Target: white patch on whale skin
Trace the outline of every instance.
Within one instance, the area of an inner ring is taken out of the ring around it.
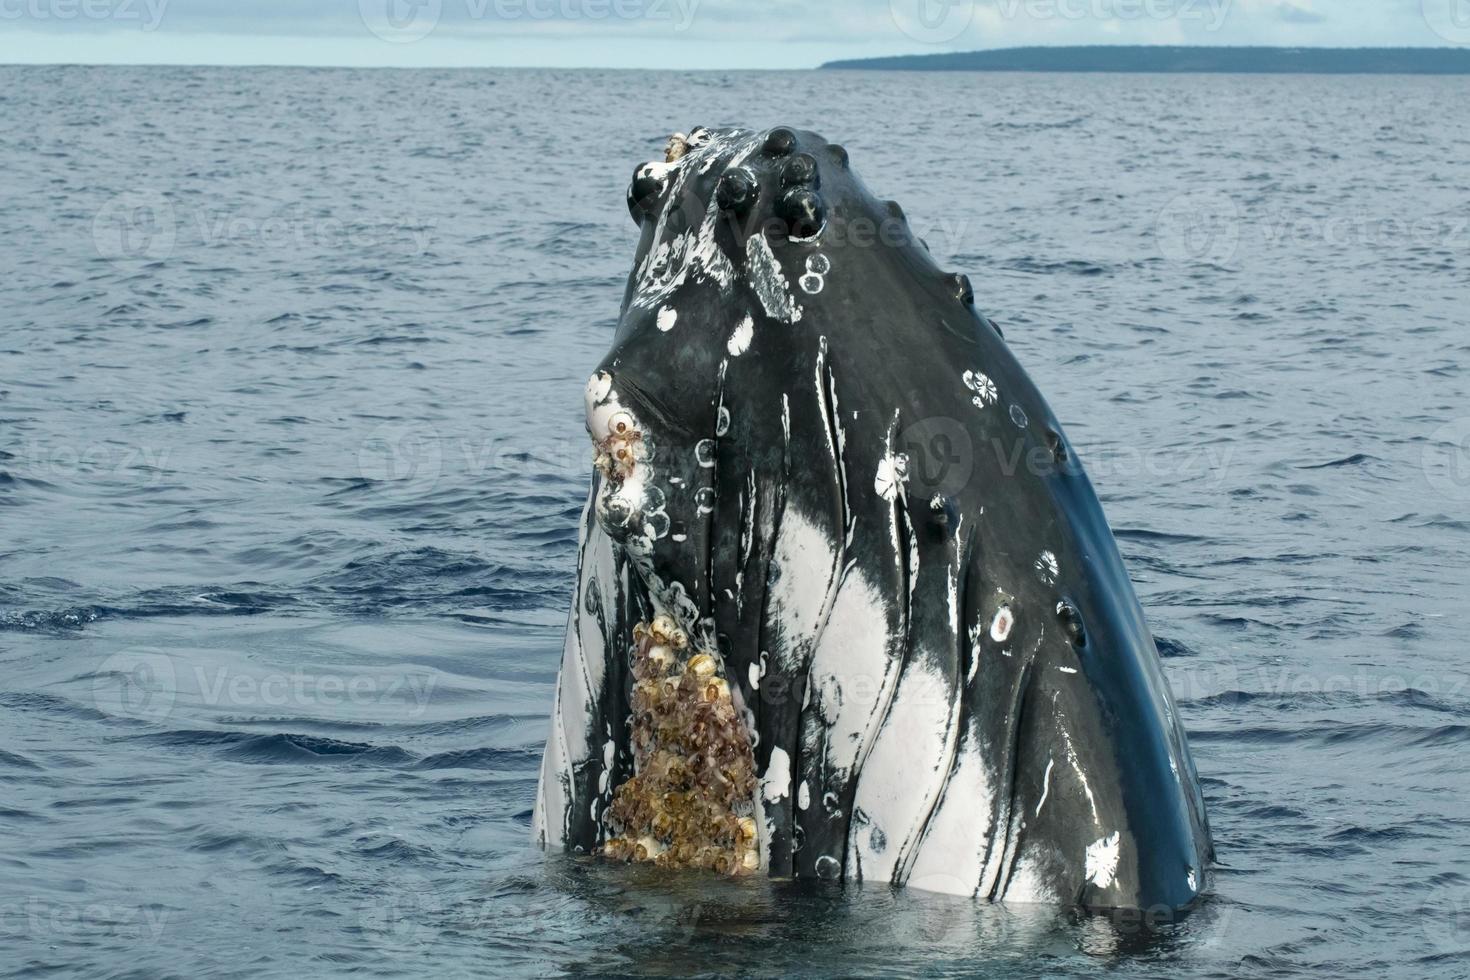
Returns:
[[[677,322],[678,318],[678,314],[677,310],[671,307],[664,307],[658,312],[656,323],[658,329],[662,332],[667,332],[673,329]]]
[[[900,862],[911,836],[929,816],[932,802],[930,791],[945,775],[936,768],[948,760],[951,714],[946,679],[927,664],[927,654],[918,651],[897,679],[896,690],[876,733],[870,737],[870,749],[860,771],[854,805],[870,815],[874,823],[887,829],[891,836],[884,850],[875,849],[859,834],[850,835],[850,847],[862,867],[865,880],[892,882],[901,873]]]
[[[1086,881],[1104,889],[1111,886],[1115,878],[1120,858],[1120,834],[1116,831],[1109,836],[1101,838],[1087,846],[1085,858]]]
[[[943,795],[928,823],[923,841],[913,861],[908,884],[926,890],[968,896],[976,893],[983,870],[985,839],[984,832],[991,819],[995,795],[980,749],[973,739],[974,725],[961,738],[954,770],[945,785]]]
[[[589,594],[595,592],[601,602],[616,586],[618,575],[611,539],[596,522],[588,522],[596,503],[590,498],[582,513],[582,537],[578,589],[569,615],[551,722],[533,813],[533,833],[545,847],[558,847],[566,840],[568,811],[572,798],[572,773],[591,760],[593,750],[587,719],[595,716],[596,704],[602,695],[607,660],[606,639],[594,616],[585,611]],[[604,398],[611,383],[611,376],[597,375],[589,386],[589,400],[595,395]],[[598,378],[607,378],[605,387]]]
[[[875,733],[883,719],[883,710],[896,687],[899,661],[890,655],[890,642],[884,641],[889,629],[881,594],[857,567],[846,567],[833,599],[827,623],[815,645],[808,665],[809,687],[816,687],[817,708],[827,729],[823,765],[829,785],[841,778],[838,774],[858,772],[866,753],[871,750]],[[837,678],[856,679],[862,683],[838,684]],[[844,870],[855,876],[856,867],[851,864]],[[762,669],[767,658],[762,654]]]
[[[589,417],[595,407],[605,401],[610,392],[613,379],[611,373],[600,371],[590,377],[586,386],[584,394],[586,410]]]
[[[1056,583],[1060,572],[1059,561],[1054,553],[1048,550],[1042,552],[1035,561],[1034,567],[1038,577],[1043,583],[1049,586]]]
[[[810,789],[807,781],[803,780],[798,787],[797,802],[797,807],[803,811],[809,809],[811,800],[810,797]]]
[[[748,313],[737,326],[728,341],[727,346],[728,353],[733,357],[738,357],[748,350],[753,339],[754,331],[754,320]]]
[[[907,482],[909,461],[907,454],[888,451],[880,461],[875,475],[874,490],[886,501],[893,502],[901,491],[903,483]]]
[[[799,321],[802,316],[802,310],[796,303],[784,274],[764,234],[754,234],[746,241],[746,273],[753,289],[767,315],[774,319],[790,324]]]
[[[765,771],[762,775],[760,788],[761,798],[768,806],[764,808],[763,867],[769,866],[769,842],[774,835],[774,823],[771,811],[775,805],[790,795],[791,783],[790,757],[785,750],[778,746],[772,748],[770,758]]]
[[[998,391],[993,381],[986,375],[978,371],[966,370],[962,376],[965,385],[973,393],[972,402],[978,408],[984,408],[998,401]]]
[[[785,642],[778,654],[783,670],[800,665],[808,638],[815,638],[827,618],[828,604],[839,570],[839,554],[830,536],[794,507],[789,507],[782,515],[776,540],[772,550],[773,561],[781,569],[781,580],[768,599],[769,620],[776,624]]]
[[[1003,899],[1006,904],[1034,904],[1057,905],[1058,901],[1053,889],[1047,884],[1036,862],[1028,855],[1018,860],[1007,884]]]

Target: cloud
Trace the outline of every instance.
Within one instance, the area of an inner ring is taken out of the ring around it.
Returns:
[[[1277,5],[1277,16],[1282,22],[1298,24],[1308,24],[1323,23],[1327,21],[1327,17],[1323,15],[1289,2],[1282,2]]]

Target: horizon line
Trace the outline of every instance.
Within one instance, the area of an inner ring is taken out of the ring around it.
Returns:
[[[293,68],[310,70],[465,71],[580,71],[669,72],[711,74],[734,72],[807,72],[862,69],[830,68],[826,66],[904,59],[920,60],[985,53],[1025,51],[1160,49],[1209,51],[1216,50],[1378,52],[1431,52],[1470,51],[1459,45],[1311,45],[1213,44],[1094,43],[1090,44],[1031,44],[907,54],[875,55],[833,59],[805,66],[780,68],[758,67],[693,68],[587,64],[583,65],[553,65],[456,63],[428,65],[361,64],[329,62],[311,63],[288,61],[232,62],[228,61],[58,61],[50,62],[0,61],[2,68],[222,68],[255,69]],[[1041,74],[1068,73],[1059,69],[1039,68],[1020,72]],[[1247,74],[1245,72],[1174,72],[1201,74]],[[1071,73],[1115,74],[1128,72],[1084,71]],[[935,69],[936,72],[954,73],[952,69]],[[1160,72],[1142,71],[1138,74],[1156,74]],[[1361,74],[1385,74],[1381,72],[1365,72]]]

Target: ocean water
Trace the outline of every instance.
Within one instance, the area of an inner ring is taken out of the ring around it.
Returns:
[[[1463,628],[1470,591],[1470,105],[1455,78],[0,68],[0,876],[0,976],[225,978],[621,974],[1084,976],[1466,976],[1470,968],[1470,684]],[[1100,493],[1164,655],[1201,771],[1220,858],[1208,901],[1185,921],[1157,927],[873,888],[720,881],[546,858],[529,847],[529,824],[591,456],[582,424],[582,381],[608,347],[635,238],[622,198],[632,167],[694,124],[798,125],[844,143],[871,189],[899,200],[941,261],[964,272],[1064,422]]]

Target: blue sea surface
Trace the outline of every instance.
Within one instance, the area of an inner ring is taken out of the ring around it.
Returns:
[[[1221,977],[1470,975],[1470,561],[1470,103],[1455,78],[0,67],[0,933],[0,977],[252,978],[649,974]],[[899,200],[942,264],[963,272],[1057,412],[1102,495],[1189,729],[1220,852],[1209,900],[1184,922],[1149,930],[1045,908],[995,907],[885,887],[719,880],[545,857],[530,847],[530,820],[592,456],[582,422],[583,380],[608,349],[637,235],[623,198],[632,167],[696,124],[797,125],[843,143],[874,192]]]

